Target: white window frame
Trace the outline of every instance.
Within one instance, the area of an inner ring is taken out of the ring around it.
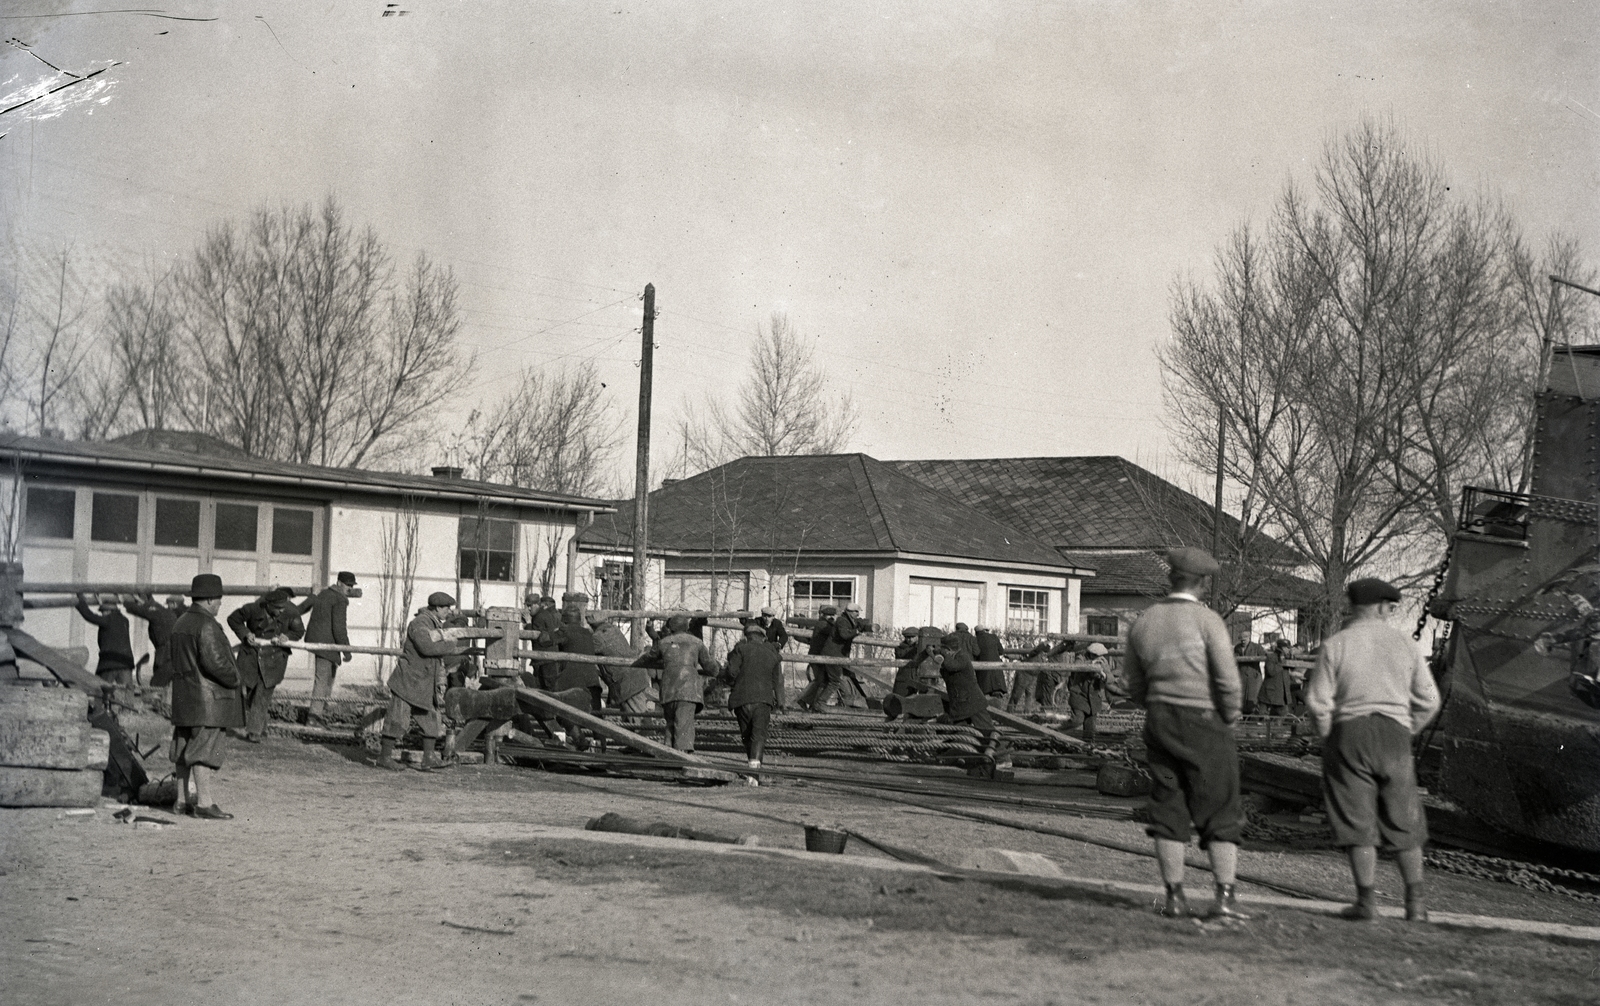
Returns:
[[[860,579],[859,575],[817,573],[813,574],[798,574],[788,577],[787,595],[787,613],[814,618],[819,617],[818,609],[825,604],[833,604],[842,611],[848,603],[860,603]],[[810,611],[803,610],[797,603],[795,593],[795,585],[800,582],[815,582],[813,581],[846,582],[851,583],[850,596],[842,601],[832,597],[830,589],[830,600],[819,603],[810,603]]]

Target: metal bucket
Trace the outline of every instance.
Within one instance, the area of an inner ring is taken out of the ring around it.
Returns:
[[[843,854],[848,838],[848,832],[837,827],[808,825],[804,828],[806,851],[836,854]]]

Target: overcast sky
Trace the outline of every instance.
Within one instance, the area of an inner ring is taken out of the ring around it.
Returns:
[[[1120,454],[1171,472],[1154,349],[1167,332],[1168,288],[1176,276],[1206,273],[1214,247],[1240,220],[1262,221],[1289,176],[1304,177],[1325,139],[1365,114],[1391,117],[1445,164],[1456,186],[1499,192],[1535,237],[1561,226],[1600,255],[1600,20],[1591,2],[1443,3],[887,3],[385,2],[180,2],[145,13],[94,13],[115,3],[8,4],[0,32],[29,46],[0,49],[0,98],[57,78],[43,60],[80,75],[118,61],[97,78],[0,118],[0,211],[5,239],[31,247],[72,246],[103,270],[173,260],[193,245],[209,222],[271,203],[341,199],[354,220],[372,223],[403,261],[420,249],[454,267],[463,287],[464,340],[480,352],[483,401],[504,392],[520,365],[594,361],[632,431],[641,287],[658,288],[657,417],[664,425],[683,392],[733,392],[756,324],[785,309],[864,412],[856,447],[881,458]]]

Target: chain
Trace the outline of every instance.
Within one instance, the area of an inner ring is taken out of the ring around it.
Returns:
[[[1570,879],[1589,885],[1600,886],[1600,875],[1584,873],[1579,871],[1452,850],[1431,849],[1423,858],[1430,867],[1459,875],[1512,884],[1526,889],[1555,894],[1586,903],[1600,903],[1600,894],[1564,885],[1550,878]]]
[[[1428,619],[1430,610],[1442,587],[1446,577],[1453,551],[1454,540],[1452,536],[1447,545],[1446,553],[1436,572],[1434,580],[1425,600],[1418,618],[1413,634],[1413,640],[1420,640]]]

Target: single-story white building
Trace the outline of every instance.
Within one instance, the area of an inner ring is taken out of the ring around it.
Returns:
[[[435,468],[433,477],[287,463],[250,457],[201,433],[148,432],[115,442],[81,442],[18,436],[0,437],[0,524],[8,559],[22,562],[27,583],[121,583],[186,584],[197,572],[217,573],[228,587],[322,589],[341,569],[355,573],[363,596],[353,599],[347,616],[352,644],[395,646],[406,621],[434,590],[450,592],[467,608],[520,605],[525,590],[564,591],[577,585],[575,531],[611,507],[604,501],[463,479],[459,468]],[[24,628],[49,645],[87,648],[94,666],[96,631],[69,607],[27,611]],[[340,683],[365,684],[379,681],[380,658],[359,655],[340,672]],[[286,689],[310,688],[311,658],[302,651],[292,659]],[[150,650],[142,620],[130,617],[135,658]],[[251,596],[225,597],[223,617]]]

